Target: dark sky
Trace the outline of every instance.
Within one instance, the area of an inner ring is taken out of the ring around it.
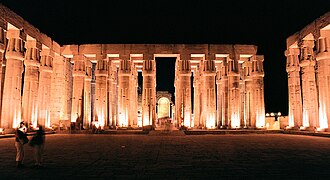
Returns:
[[[148,1],[144,0],[119,0],[99,1],[95,0],[89,1],[69,1],[1,0],[2,3],[60,44],[111,43],[203,43],[232,44],[252,44],[258,46],[258,54],[263,54],[265,58],[264,66],[265,70],[265,96],[266,112],[281,112],[287,115],[288,109],[287,76],[285,69],[286,60],[284,53],[286,46],[286,38],[298,31],[314,20],[330,10],[330,0],[288,0],[284,1],[280,0],[253,0],[239,1],[231,0],[225,1],[207,0],[191,1],[153,0]]]

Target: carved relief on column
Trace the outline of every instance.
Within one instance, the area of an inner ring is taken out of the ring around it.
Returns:
[[[50,107],[51,87],[51,75],[53,71],[53,59],[55,55],[54,51],[43,45],[41,53],[40,65],[39,70],[39,78],[38,99],[38,124],[47,127],[45,128],[49,128],[51,127],[50,120],[50,111],[51,105]]]
[[[22,83],[23,63],[24,57],[24,53],[23,40],[27,37],[24,33],[17,29],[9,29],[6,34],[8,41],[5,55],[6,59],[6,69],[4,83],[2,104],[1,127],[9,130],[12,128],[17,128],[21,120],[21,103]]]
[[[68,108],[68,101],[71,101],[71,96],[69,96],[66,92],[69,84],[67,80],[66,81],[66,76],[71,75],[71,74],[67,69],[67,60],[62,56],[56,53],[53,59],[53,72],[51,75],[51,103],[50,101],[51,106],[50,123],[52,125],[60,125],[60,120],[63,125],[63,122],[61,120],[68,120],[68,114],[67,116],[68,109],[71,109],[71,105],[69,106],[70,108]]]
[[[130,90],[129,88],[131,72],[131,61],[126,59],[121,59],[120,61],[118,73],[118,117],[118,125],[122,127],[126,127],[128,126],[129,116],[129,106],[130,102],[129,95]]]
[[[176,102],[176,108],[178,108],[178,113],[180,113],[180,121],[183,120],[183,125],[187,127],[191,127],[192,123],[191,112],[191,72],[190,60],[177,60],[178,62],[178,69],[177,69],[179,78],[178,85],[177,83],[178,87],[179,98],[180,98],[178,102]]]
[[[201,72],[200,65],[196,65],[198,66],[194,69],[193,74],[194,80],[193,84],[194,90],[194,111],[193,109],[194,115],[194,127],[199,128],[203,127],[201,125],[201,116],[200,118],[201,113],[201,90],[200,86],[201,82]]]
[[[0,122],[1,120],[1,112],[2,106],[3,90],[4,82],[6,62],[4,57],[6,46],[6,34],[5,30],[7,29],[7,23],[5,23],[1,18],[0,20]],[[1,128],[1,124],[0,126]]]
[[[313,127],[318,127],[318,108],[317,93],[315,75],[315,59],[313,50],[314,46],[314,41],[312,40],[303,40],[302,44],[301,45],[301,53],[300,60],[301,72],[302,84],[303,110],[302,127],[299,128],[304,128],[304,129],[309,127],[313,129],[315,128]]]
[[[289,118],[288,127],[290,128],[297,127],[301,127],[302,125],[302,103],[301,94],[300,77],[300,73],[299,60],[298,56],[300,52],[298,48],[289,48],[289,49],[285,51],[285,56],[287,57],[286,70],[288,74],[288,79],[289,107]]]
[[[111,61],[109,61],[109,76],[110,82],[109,86],[110,86],[109,96],[110,102],[109,101],[110,108],[109,112],[110,116],[110,123],[112,126],[116,126],[120,124],[117,124],[117,111],[118,103],[117,80],[117,75],[118,77],[117,69],[116,65]]]
[[[228,128],[229,125],[228,120],[229,120],[228,111],[229,106],[228,105],[228,57],[221,57],[221,59],[219,59],[220,63],[219,65],[219,69],[217,73],[217,85],[218,91],[217,89],[217,94],[218,102],[217,100],[218,105],[218,109],[217,109],[219,117],[217,118],[220,120],[221,120],[218,125],[219,128]]]
[[[205,127],[209,129],[213,129],[216,128],[216,98],[215,75],[216,77],[215,61],[213,60],[204,60],[203,63],[203,70],[202,74],[204,82],[202,83],[204,84],[202,96],[202,101],[204,101],[203,105],[204,105],[202,113],[202,118],[205,119]]]
[[[95,93],[96,97],[95,102],[95,119],[98,119],[99,125],[100,123],[101,128],[108,125],[106,122],[107,120],[107,103],[108,105],[107,98],[107,87],[108,67],[108,59],[102,56],[98,56],[100,57],[97,57],[97,62],[95,72],[96,80]]]
[[[179,75],[179,58],[177,58],[175,64],[175,78],[174,82],[175,92],[175,104],[176,102],[175,108],[174,119],[174,123],[176,127],[179,127],[183,125],[183,120],[181,116],[182,114],[182,107],[180,86],[181,83],[180,80],[181,79]]]
[[[84,109],[83,124],[83,128],[86,129],[87,129],[91,127],[92,115],[91,100],[92,102],[91,82],[92,80],[92,65],[91,61],[87,60],[85,62],[85,73],[86,71],[84,82]]]
[[[22,118],[29,124],[29,128],[32,124],[32,127],[36,128],[37,127],[38,105],[38,99],[39,75],[40,57],[41,43],[32,38],[27,37],[29,38],[28,39],[25,45],[26,50],[24,63],[25,67],[24,80],[23,92],[22,103]]]
[[[73,85],[72,102],[71,121],[71,122],[75,122],[78,124],[82,123],[83,119],[84,101],[84,79],[86,75],[85,59],[84,55],[74,55],[73,58],[73,64],[74,62],[73,69],[73,73],[72,71],[73,77]]]
[[[317,127],[319,130],[328,129],[329,129],[330,121],[330,69],[329,71],[330,63],[330,30],[328,29],[323,29],[319,31],[321,36],[318,40],[318,45],[316,58],[317,62],[317,72],[318,70],[317,76],[319,104],[319,123]]]
[[[233,57],[228,59],[228,88],[229,94],[228,92],[229,116],[229,124],[231,128],[238,128],[241,126],[240,121],[240,101],[241,103],[240,96],[240,91],[239,87],[240,81],[240,74],[238,66],[239,56],[235,56]]]
[[[239,83],[240,97],[240,106],[239,104],[240,113],[239,111],[240,117],[240,126],[243,128],[247,128],[246,124],[245,109],[245,82],[244,77],[245,79],[244,72],[244,66],[243,64],[246,59],[245,57],[240,57],[240,59],[238,65],[240,77]]]
[[[142,118],[143,126],[150,125],[155,126],[156,116],[155,111],[156,113],[156,61],[154,60],[144,60],[143,63],[143,67],[142,72],[143,80],[142,101]]]
[[[264,56],[262,55],[254,55],[252,61],[252,73],[251,71],[252,79],[252,85],[253,83],[252,90],[252,100],[251,105],[252,103],[251,110],[251,116],[251,126],[254,128],[265,128],[265,114],[264,93],[264,71],[263,66]]]
[[[254,66],[256,62],[253,62],[252,57],[245,59],[243,63],[243,71],[242,73],[244,81],[244,95],[245,93],[244,100],[244,105],[243,109],[244,115],[243,113],[244,119],[244,126],[245,128],[250,127],[255,127],[255,123],[256,121],[255,116],[256,112],[253,107],[254,107],[254,100],[256,99],[252,99],[253,90],[252,73],[254,69],[253,64]]]
[[[137,90],[138,86],[138,75],[137,70],[133,62],[131,68],[130,85],[130,99],[131,101],[130,106],[129,125],[132,126],[137,126],[137,119],[138,113],[137,115],[138,109],[138,94]]]

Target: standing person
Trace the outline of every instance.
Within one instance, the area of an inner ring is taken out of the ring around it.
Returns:
[[[26,132],[27,132],[27,129],[24,123],[25,122],[21,122],[15,133],[15,138],[16,156],[16,166],[17,168],[21,168],[24,167],[23,165],[24,155],[25,157],[24,150],[24,144],[28,143],[28,140]]]
[[[36,133],[31,140],[30,144],[33,148],[34,151],[35,163],[34,167],[41,168],[42,166],[42,157],[44,149],[45,138],[45,134],[42,126],[40,124],[39,128]]]

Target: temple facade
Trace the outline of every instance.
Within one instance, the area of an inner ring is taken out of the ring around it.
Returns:
[[[328,12],[298,32],[288,38],[287,39],[287,50],[284,52],[287,58],[286,69],[288,76],[289,104],[289,120],[287,128],[317,130],[329,130],[330,120],[330,40],[330,12]]]
[[[35,127],[39,124],[48,128],[60,123],[75,123],[84,128],[89,128],[93,122],[97,122],[102,128],[109,127],[128,127],[155,126],[158,118],[170,117],[175,126],[212,129],[219,128],[265,128],[264,82],[263,55],[257,55],[257,47],[253,45],[190,44],[100,44],[60,45],[16,14],[0,4],[0,60],[1,64],[0,81],[1,102],[0,107],[0,127],[6,129],[16,128],[21,121],[27,122],[31,127]],[[156,94],[156,57],[176,57],[174,88],[175,86],[174,104],[165,98],[158,98]],[[139,103],[138,78],[141,74],[143,79],[140,107]],[[170,108],[170,111],[160,110],[159,106]]]

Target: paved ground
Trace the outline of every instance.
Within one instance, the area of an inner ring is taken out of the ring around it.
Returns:
[[[26,169],[15,169],[15,155],[14,138],[0,138],[0,179],[110,179],[248,179],[328,179],[330,175],[330,138],[282,134],[251,134],[217,135],[156,136],[144,135],[120,135],[98,134],[47,134],[43,169],[32,169],[33,159],[31,147],[26,146],[26,157],[25,161]]]

